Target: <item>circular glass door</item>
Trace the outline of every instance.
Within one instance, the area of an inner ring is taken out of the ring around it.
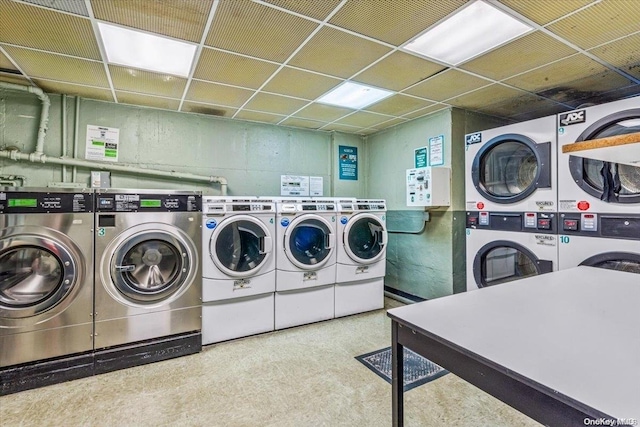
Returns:
[[[376,261],[383,256],[386,243],[386,230],[379,218],[371,214],[359,214],[346,224],[344,235],[345,249],[347,253],[354,261],[362,263],[371,263]]]
[[[524,199],[534,192],[540,174],[539,161],[535,149],[535,142],[521,135],[504,135],[488,142],[477,155],[472,166],[472,177],[477,190],[489,200],[499,203],[512,203]]]
[[[33,316],[51,309],[61,303],[70,293],[76,282],[76,265],[69,251],[62,245],[52,240],[33,236],[18,236],[14,238],[5,239],[0,244],[0,317],[19,318]]]
[[[249,216],[234,216],[229,220],[222,222],[212,235],[210,242],[210,254],[215,264],[226,274],[233,277],[245,277],[255,273],[266,261],[272,245],[271,238],[265,226],[258,220]]]
[[[157,232],[146,232],[128,239],[113,253],[111,268],[111,276],[114,284],[119,292],[128,299],[135,302],[154,302],[166,299],[178,291],[185,283],[189,275],[191,267],[187,249],[182,241],[169,233]]]
[[[334,234],[330,223],[320,216],[314,215],[304,215],[293,220],[288,227],[284,237],[285,241],[285,250],[290,261],[299,268],[307,270],[314,270],[319,268],[327,262],[334,248]]]
[[[617,196],[616,200],[609,198],[608,202],[619,203],[640,203],[640,167],[620,164],[606,164],[605,162],[592,159],[571,156],[569,161],[572,176],[585,192],[600,199],[606,190],[605,177],[610,173],[614,192]],[[631,110],[617,113],[603,119],[586,129],[576,142],[587,140],[604,138],[613,136],[640,132],[640,110]]]
[[[501,241],[497,241],[486,245],[479,251],[474,260],[474,274],[478,287],[481,288],[500,284],[533,276],[551,271],[552,267],[551,262],[539,260],[531,251],[524,247],[513,242]]]
[[[605,253],[594,256],[587,259],[579,264],[581,265],[614,270],[640,274],[640,254],[623,252],[608,252],[610,253]]]

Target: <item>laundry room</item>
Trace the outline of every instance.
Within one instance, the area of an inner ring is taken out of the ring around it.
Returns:
[[[0,425],[412,425],[584,425],[601,420],[629,426],[640,422],[640,379],[633,356],[576,349],[593,332],[609,345],[630,345],[630,355],[640,351],[632,315],[640,301],[640,81],[637,53],[640,4],[637,0],[446,0],[441,2],[404,0],[0,0],[0,421]],[[593,375],[588,366],[609,363],[612,376]],[[609,397],[598,391],[616,389]]]

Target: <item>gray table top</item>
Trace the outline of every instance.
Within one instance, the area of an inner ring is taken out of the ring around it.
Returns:
[[[635,418],[640,424],[640,275],[589,267],[578,267],[474,291],[454,295],[389,310],[389,316],[416,329],[441,338],[521,375],[611,416],[621,418]]]

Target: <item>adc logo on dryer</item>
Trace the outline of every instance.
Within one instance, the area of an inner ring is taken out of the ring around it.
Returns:
[[[580,123],[586,122],[586,111],[584,110],[577,111],[568,113],[560,114],[560,124],[564,126]]]
[[[468,134],[465,137],[465,141],[466,145],[469,145],[479,143],[482,141],[482,136],[481,132],[476,132],[478,133]]]

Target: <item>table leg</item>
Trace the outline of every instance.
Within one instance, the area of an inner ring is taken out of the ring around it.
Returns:
[[[403,346],[398,343],[398,332],[399,324],[395,321],[392,320],[392,419],[392,423],[393,427],[403,427],[404,423],[403,402]]]

